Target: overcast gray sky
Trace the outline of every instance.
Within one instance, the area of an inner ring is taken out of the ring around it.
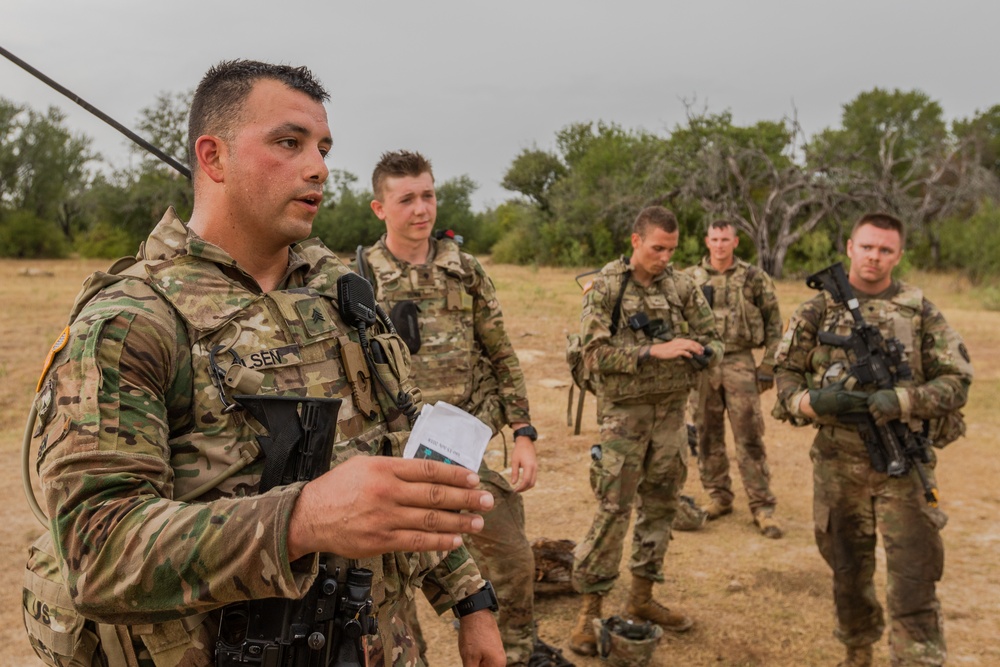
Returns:
[[[467,173],[480,187],[473,199],[479,210],[511,196],[499,184],[510,163],[523,148],[553,149],[555,132],[571,122],[603,120],[663,134],[683,120],[685,98],[716,112],[730,109],[739,124],[779,119],[795,110],[807,133],[838,124],[842,105],[871,87],[921,89],[942,104],[947,119],[967,117],[1000,102],[996,70],[1000,3],[964,0],[859,1],[725,0],[710,2],[555,0],[454,1],[302,2],[251,0],[130,0],[4,0],[0,6],[0,44],[130,128],[160,92],[192,89],[209,66],[222,59],[249,58],[309,66],[330,90],[329,115],[335,143],[329,166],[353,172],[365,184],[381,152],[402,147],[420,151],[433,160],[438,181]],[[66,112],[69,126],[94,138],[93,147],[118,167],[128,163],[127,139],[8,61],[0,57],[0,96],[43,110],[54,103]]]

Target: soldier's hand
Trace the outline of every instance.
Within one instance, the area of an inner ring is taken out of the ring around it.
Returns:
[[[515,439],[515,443],[511,460],[511,481],[516,492],[526,491],[534,487],[537,477],[537,459],[535,445],[529,436],[522,436]]]
[[[461,534],[479,532],[484,524],[482,516],[458,511],[480,512],[492,509],[494,502],[491,493],[476,489],[479,482],[479,475],[460,466],[422,459],[417,460],[382,457],[355,456],[304,486],[292,511],[288,532],[288,549],[290,561],[312,552],[330,552],[349,558],[361,558],[396,551],[450,551],[462,545]]]
[[[845,390],[845,381],[841,380],[821,389],[809,390],[808,394],[810,406],[817,415],[836,415],[868,411],[867,403],[868,393],[862,392]]]
[[[756,381],[758,393],[761,394],[773,388],[774,384],[774,372],[773,365],[762,363],[756,370]]]
[[[669,341],[658,343],[650,346],[649,351],[651,357],[663,360],[682,358],[686,359],[690,359],[695,355],[703,355],[706,349],[698,342],[690,339],[682,338],[675,338]]]
[[[506,657],[498,627],[492,612],[486,609],[466,615],[460,619],[459,636],[459,651],[462,661],[463,667],[504,667],[506,663]]]
[[[902,416],[900,402],[895,390],[889,389],[884,389],[875,392],[868,397],[867,402],[867,406],[869,411],[875,419],[878,425],[882,426],[889,422]]]

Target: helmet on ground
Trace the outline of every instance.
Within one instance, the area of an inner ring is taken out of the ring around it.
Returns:
[[[699,530],[705,526],[707,520],[708,514],[703,508],[699,507],[693,497],[685,495],[680,495],[678,504],[678,508],[672,523],[673,530],[686,531],[695,531]]]
[[[649,622],[637,623],[618,616],[612,616],[606,619],[594,619],[593,623],[598,645],[598,655],[613,667],[645,667],[650,660],[663,634],[662,628],[658,625]]]

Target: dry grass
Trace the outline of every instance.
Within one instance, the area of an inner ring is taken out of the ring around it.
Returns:
[[[780,541],[765,540],[755,532],[746,506],[699,533],[678,533],[666,558],[667,583],[656,588],[660,596],[692,613],[698,623],[692,633],[663,641],[652,664],[752,666],[834,665],[843,655],[834,637],[829,574],[814,545],[812,536],[809,449],[811,429],[794,429],[769,419],[767,441],[780,515],[788,534]],[[1000,459],[995,452],[1000,416],[990,397],[1000,395],[1000,346],[995,333],[1000,325],[1000,313],[980,310],[970,287],[951,277],[913,275],[966,339],[978,373],[967,411],[968,437],[940,453],[939,480],[950,522],[944,533],[948,566],[940,588],[952,665],[1000,665],[1000,567],[995,565],[1000,533],[994,522],[1000,511]],[[538,487],[525,494],[529,537],[581,539],[590,524],[594,502],[588,483],[588,450],[597,438],[593,396],[587,399],[583,432],[575,437],[566,425],[567,386],[550,386],[569,378],[564,359],[565,337],[578,323],[580,295],[572,270],[520,268],[486,263],[504,303],[507,324],[527,375],[542,468]],[[26,548],[40,530],[23,501],[19,476],[19,446],[24,418],[45,352],[64,324],[68,308],[85,276],[105,262],[0,262],[0,458],[0,501],[8,508],[4,541],[0,545],[3,620],[0,639],[7,648],[0,659],[2,665],[36,664],[20,622],[20,587]],[[564,648],[577,610],[573,597],[540,597],[535,603],[542,637]],[[432,665],[459,665],[450,615],[436,620],[424,604],[421,616],[431,647]],[[786,319],[797,303],[814,293],[800,283],[781,283],[779,288]],[[612,594],[605,610],[615,612],[624,601],[627,571]],[[705,501],[694,466],[686,490]],[[54,272],[52,277],[23,277],[17,272],[28,267]],[[877,664],[889,664],[884,640],[876,652]],[[569,656],[581,667],[602,664],[597,660]],[[771,408],[773,392],[765,397],[765,412]]]

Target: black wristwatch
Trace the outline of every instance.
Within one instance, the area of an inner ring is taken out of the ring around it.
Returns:
[[[456,617],[460,618],[481,610],[488,609],[493,612],[497,612],[500,608],[491,582],[487,580],[484,586],[479,591],[468,596],[455,604],[452,610]]]
[[[517,429],[513,431],[514,438],[517,438],[522,436],[526,436],[532,440],[533,442],[537,440],[538,436],[537,430],[531,425],[527,425]]]

